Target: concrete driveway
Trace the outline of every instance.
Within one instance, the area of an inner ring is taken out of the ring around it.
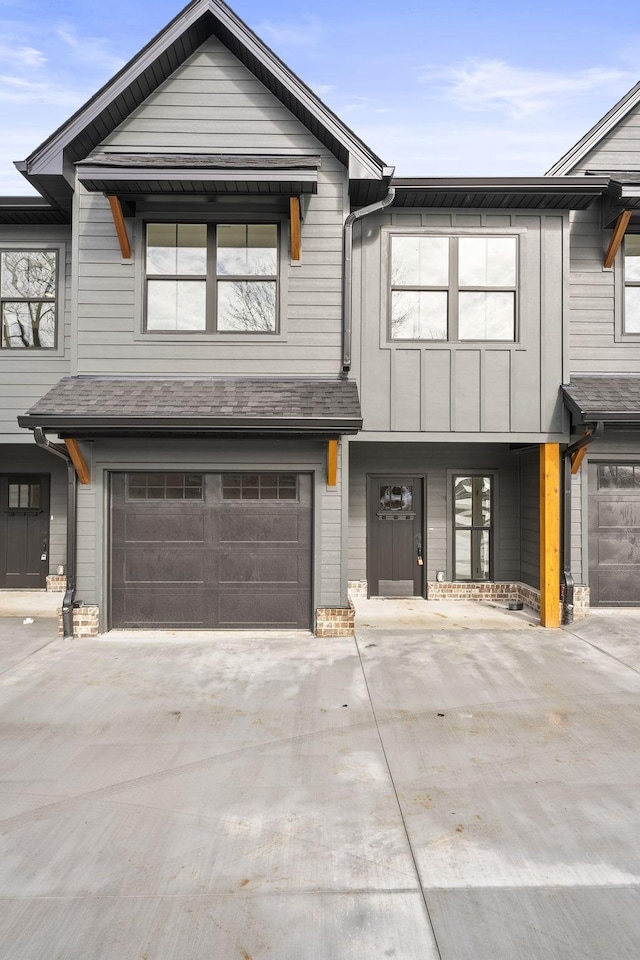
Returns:
[[[317,640],[306,634],[169,636],[154,640],[124,636],[68,642],[53,639],[53,621],[0,620],[0,934],[3,955],[14,960],[362,960],[391,957],[397,960],[637,960],[640,950],[639,613],[598,615],[571,630],[547,631],[502,617],[479,629],[463,617],[439,630],[425,627],[398,602],[397,615],[360,603],[358,639]]]

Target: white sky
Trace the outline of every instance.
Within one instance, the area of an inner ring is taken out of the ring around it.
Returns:
[[[232,7],[319,96],[400,175],[540,175],[596,122],[640,77],[637,51],[640,45],[640,4],[619,0],[613,16],[595,0],[567,0],[458,2],[399,0],[393,3],[330,0],[301,14],[299,0],[236,0]],[[90,0],[0,0],[0,194],[29,194],[29,184],[14,170],[13,161],[27,156],[182,9],[170,0],[111,0],[107,3]]]

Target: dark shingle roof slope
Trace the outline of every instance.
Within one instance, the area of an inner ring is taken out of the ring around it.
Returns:
[[[629,375],[585,376],[572,377],[571,383],[562,387],[565,401],[570,410],[584,421],[640,422],[640,376]]]
[[[357,388],[354,382],[345,380],[242,378],[158,378],[77,376],[64,378],[34,405],[25,415],[18,418],[20,426],[81,431],[84,435],[106,433],[202,432],[337,433],[356,432],[362,424]]]

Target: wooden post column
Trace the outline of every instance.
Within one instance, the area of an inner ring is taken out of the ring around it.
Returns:
[[[560,451],[558,443],[545,443],[540,446],[540,588],[541,597],[540,614],[541,626],[557,629],[560,625]]]

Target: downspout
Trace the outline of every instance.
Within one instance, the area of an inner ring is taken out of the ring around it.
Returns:
[[[76,566],[75,557],[77,504],[77,477],[75,468],[65,448],[49,441],[41,427],[34,427],[34,438],[37,445],[50,453],[59,457],[67,463],[67,572],[66,591],[63,599],[62,610],[63,635],[64,639],[73,639],[73,607],[75,596]]]
[[[563,456],[563,532],[562,541],[564,594],[562,608],[562,621],[564,625],[572,624],[574,619],[574,581],[571,569],[571,496],[572,468],[571,459],[573,454],[594,441],[603,431],[603,422],[595,423],[591,430],[572,444],[565,448]]]
[[[381,200],[352,212],[347,216],[344,226],[344,255],[343,278],[343,344],[342,371],[344,375],[350,371],[352,359],[351,355],[352,349],[352,263],[353,241],[353,225],[355,221],[383,209],[392,204],[395,197],[395,191],[394,187],[389,187],[387,196]]]

